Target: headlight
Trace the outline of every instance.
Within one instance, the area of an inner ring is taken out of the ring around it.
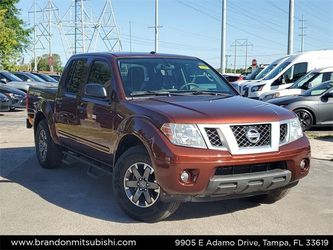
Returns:
[[[254,92],[262,90],[262,88],[266,85],[264,84],[262,85],[258,85],[251,88],[251,92]]]
[[[165,134],[172,143],[176,145],[183,146],[199,148],[207,148],[203,138],[198,128],[195,124],[184,124],[166,123],[161,127],[161,131]]]
[[[263,100],[267,100],[279,97],[280,95],[280,93],[273,93],[275,94],[270,94],[263,97]]]
[[[289,127],[289,142],[295,141],[296,140],[302,137],[303,137],[303,131],[300,122],[298,118],[295,118],[288,121]]]
[[[19,99],[24,97],[22,96],[17,94],[11,93],[7,94],[13,99]]]

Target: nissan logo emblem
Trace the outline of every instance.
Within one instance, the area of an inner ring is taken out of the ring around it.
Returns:
[[[260,140],[260,134],[257,129],[258,128],[253,127],[249,127],[247,130],[245,135],[248,140],[249,142],[250,140],[250,142],[255,144],[256,143]]]

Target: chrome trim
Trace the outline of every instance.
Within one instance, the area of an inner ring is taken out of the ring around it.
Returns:
[[[203,137],[208,149],[229,151],[233,155],[256,154],[260,153],[277,152],[279,151],[280,146],[288,143],[289,133],[290,130],[288,124],[288,120],[284,121],[269,122],[247,123],[243,123],[221,124],[197,124],[198,127]],[[231,126],[240,125],[258,125],[261,124],[271,124],[271,145],[249,148],[240,148],[232,131]],[[205,128],[216,128],[220,136],[220,138],[224,146],[222,147],[216,147],[211,144],[209,139],[206,133]],[[287,133],[287,138],[286,143],[280,144],[280,124],[287,124],[288,128]]]

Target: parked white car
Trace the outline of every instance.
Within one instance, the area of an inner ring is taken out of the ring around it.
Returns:
[[[258,82],[263,79],[273,70],[280,64],[289,58],[291,56],[285,56],[274,61],[264,69],[256,76],[254,80],[248,80],[238,81],[232,85],[239,91],[240,94],[245,95],[247,85],[250,84]]]
[[[259,99],[263,101],[266,101],[274,98],[286,96],[299,95],[311,88],[315,87],[323,82],[331,80],[333,80],[333,66],[331,67],[327,67],[323,68],[315,69],[311,71],[307,74],[294,83],[293,85],[286,89],[280,89],[267,92],[262,94]]]
[[[246,96],[251,98],[258,99],[264,93],[273,90],[281,89],[285,89],[289,87],[308,72],[316,68],[327,67],[332,65],[333,57],[333,50],[322,50],[320,51],[315,51],[305,52],[291,56],[285,61],[281,63],[272,71],[261,81],[251,84],[247,84],[248,92]]]

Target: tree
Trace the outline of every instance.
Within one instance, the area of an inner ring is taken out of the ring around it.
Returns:
[[[27,47],[29,43],[29,37],[30,29],[25,29],[24,26],[23,20],[18,17],[20,11],[16,8],[15,4],[17,4],[19,0],[0,0],[0,28],[1,32],[0,39],[0,64],[4,69],[11,70],[15,69],[17,61],[21,55]]]
[[[49,66],[49,56],[50,55],[46,54],[41,55],[43,56],[37,57],[37,67],[39,71],[49,71],[50,67]],[[54,54],[52,55],[53,61],[53,70],[57,72],[61,72],[62,70],[60,54]],[[34,68],[34,61],[33,59],[31,63],[32,67],[30,68]]]

